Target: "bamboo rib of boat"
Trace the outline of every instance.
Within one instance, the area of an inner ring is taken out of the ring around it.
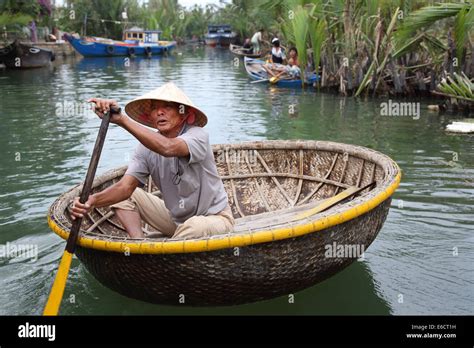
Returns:
[[[179,305],[184,295],[185,305],[202,306],[232,305],[258,301],[296,292],[313,285],[340,271],[354,261],[356,257],[326,257],[327,245],[360,245],[367,249],[379,232],[387,216],[393,192],[399,185],[401,174],[395,162],[383,154],[363,147],[322,141],[263,141],[226,145],[215,145],[213,149],[219,174],[222,178],[236,222],[234,232],[206,238],[184,240],[161,238],[130,239],[111,210],[107,208],[95,209],[84,222],[76,251],[77,256],[90,272],[104,285],[126,296],[153,303]],[[69,203],[81,190],[81,184],[60,196],[51,206],[48,216],[49,226],[62,238],[67,239],[71,222],[67,209]],[[93,191],[100,191],[118,181],[124,174],[126,166],[108,172],[96,178]],[[365,187],[361,192],[322,212],[312,214],[315,208],[345,190]],[[160,194],[151,179],[145,189]],[[149,226],[145,226],[149,233],[158,233]]]

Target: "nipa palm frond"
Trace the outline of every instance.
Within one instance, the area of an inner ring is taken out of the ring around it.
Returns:
[[[438,91],[441,91],[444,95],[473,102],[474,102],[474,83],[463,73],[460,75],[454,73],[453,76],[448,76],[447,79],[443,79],[437,86]]]
[[[327,35],[326,30],[326,24],[324,20],[314,20],[314,18],[311,22],[311,27],[310,36],[313,53],[313,60],[316,71],[318,71],[319,63],[320,63],[321,53],[322,47]]]
[[[307,10],[299,5],[294,11],[294,18],[291,20],[292,30],[295,40],[295,45],[299,53],[299,58],[302,75],[306,68],[308,59],[307,56],[307,42],[309,31],[309,15]],[[302,84],[304,79],[302,77]]]
[[[456,55],[459,61],[460,61],[463,55],[464,51],[465,45],[468,39],[468,34],[470,30],[474,27],[474,5],[464,9],[460,11],[456,18],[455,23],[454,32],[455,30]]]
[[[445,3],[437,6],[430,6],[422,8],[409,14],[398,29],[395,38],[398,47],[403,42],[405,42],[410,39],[417,30],[428,27],[440,20],[443,19],[457,16],[460,12],[470,8],[473,4],[463,3]]]

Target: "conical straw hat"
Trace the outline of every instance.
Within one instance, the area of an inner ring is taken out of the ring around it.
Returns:
[[[184,92],[173,83],[169,82],[160,87],[137,98],[126,104],[125,110],[128,115],[136,121],[150,127],[155,128],[151,122],[149,117],[152,110],[152,101],[155,100],[171,102],[193,108],[195,115],[195,120],[193,124],[200,127],[204,127],[207,123],[207,116],[193,104],[193,102],[186,96]]]

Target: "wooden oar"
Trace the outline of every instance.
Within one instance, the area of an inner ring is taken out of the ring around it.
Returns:
[[[57,315],[63,295],[72,259],[75,249],[82,221],[82,218],[76,218],[73,223],[70,231],[65,250],[62,257],[49,297],[44,310],[43,315],[51,316],[52,315]],[[82,191],[79,200],[83,205],[88,199],[92,186],[99,160],[109,125],[111,113],[120,113],[121,109],[113,109],[103,116],[91,159]]]
[[[269,78],[265,79],[256,81],[252,81],[251,83],[258,83],[265,82],[269,81],[270,83],[275,84],[279,81],[279,77],[280,77],[282,73],[280,73],[276,75],[268,68],[264,65],[261,65],[263,69],[267,72],[267,75],[273,75]]]
[[[252,81],[249,83],[253,84],[258,83],[267,82],[270,80],[268,79],[264,79],[262,80]]]
[[[328,209],[350,197],[370,187],[377,182],[373,182],[361,187],[356,187],[354,186],[350,187],[336,195],[325,200],[317,206],[296,216],[292,221],[300,220],[324,211]]]
[[[269,79],[265,79],[256,81],[251,81],[250,83],[252,84],[266,82],[270,82],[271,84],[275,84],[280,80],[279,77],[280,76],[273,76]]]
[[[269,81],[270,81],[271,84],[277,84],[280,79],[279,77],[282,75],[280,73],[279,75],[271,77]]]

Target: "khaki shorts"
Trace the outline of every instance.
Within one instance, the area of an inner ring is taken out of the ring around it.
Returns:
[[[181,224],[176,224],[172,219],[169,211],[166,207],[163,200],[153,194],[145,192],[143,189],[137,188],[129,199],[118,203],[111,206],[112,208],[136,211],[140,214],[142,220],[150,225],[168,237],[177,238],[188,238],[186,239],[205,237],[221,234],[232,232],[235,222],[229,205],[222,211],[216,215],[202,216],[193,216]]]

